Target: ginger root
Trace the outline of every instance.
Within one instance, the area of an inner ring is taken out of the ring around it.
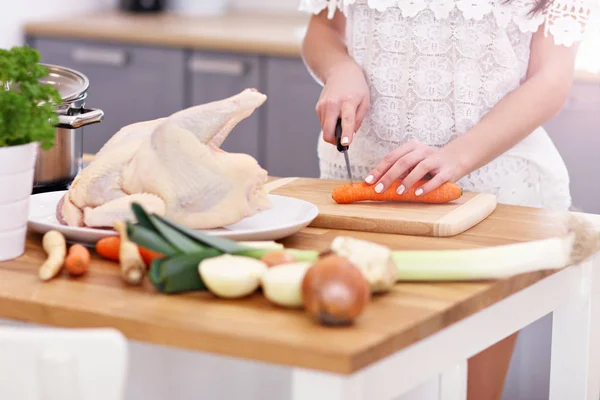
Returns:
[[[119,257],[121,268],[121,277],[129,284],[134,285],[138,285],[142,283],[146,270],[144,262],[139,252],[137,245],[129,240],[125,223],[121,221],[116,221],[114,225],[115,230],[119,233],[121,239],[119,253]]]
[[[42,281],[47,281],[55,277],[59,272],[63,266],[67,252],[66,240],[62,234],[55,230],[50,230],[43,236],[42,245],[43,249],[48,255],[47,260],[42,265],[39,270],[39,276]]]

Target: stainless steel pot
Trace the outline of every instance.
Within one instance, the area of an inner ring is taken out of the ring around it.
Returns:
[[[88,125],[101,122],[104,116],[103,110],[97,109],[85,109],[85,102],[89,85],[89,80],[84,74],[68,68],[47,64],[41,64],[48,69],[49,75],[39,81],[52,86],[61,94],[62,103],[56,107],[60,123],[56,127],[56,136],[54,146],[48,150],[39,150],[34,175],[34,188],[49,186],[69,184],[81,170],[83,150],[82,143],[82,128]]]

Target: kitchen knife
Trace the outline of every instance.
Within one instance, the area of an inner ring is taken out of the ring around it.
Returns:
[[[342,120],[339,118],[336,125],[335,134],[337,145],[337,150],[344,154],[345,161],[347,169],[348,177],[351,183],[353,183],[353,179],[351,171],[350,163],[348,153],[349,146],[345,146],[341,144],[342,132]]]

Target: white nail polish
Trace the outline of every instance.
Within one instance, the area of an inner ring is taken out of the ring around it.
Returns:
[[[349,143],[349,139],[348,137],[343,137],[345,138],[342,138],[341,142],[344,146],[345,145]]]
[[[370,175],[366,177],[365,181],[367,184],[371,184],[373,182],[374,178],[374,176],[372,175]]]
[[[423,194],[423,189],[420,188],[415,191],[416,196],[419,196]]]
[[[377,193],[381,193],[383,191],[384,185],[381,183],[380,183],[376,185],[375,190]]]
[[[403,192],[404,194],[405,189],[404,185],[400,185],[397,190],[397,192],[400,196]]]

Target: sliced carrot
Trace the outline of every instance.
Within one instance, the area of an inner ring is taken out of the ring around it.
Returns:
[[[70,248],[64,264],[65,269],[73,276],[81,276],[88,270],[91,258],[90,253],[87,248],[80,244],[73,244]]]
[[[147,267],[151,267],[150,266],[154,260],[155,259],[159,258],[163,258],[165,257],[163,254],[138,246],[139,253],[143,260],[146,266]]]
[[[106,259],[118,262],[119,260],[120,240],[120,236],[110,236],[100,239],[96,244],[96,252],[102,257]]]
[[[429,193],[419,196],[414,193],[418,188],[427,182],[426,180],[421,180],[410,189],[402,194],[397,194],[397,189],[402,182],[396,181],[383,192],[379,193],[375,192],[374,186],[363,182],[351,184],[346,184],[335,187],[332,193],[332,197],[335,202],[339,204],[346,204],[364,201],[385,201],[400,202],[423,203],[446,203],[458,199],[463,195],[463,191],[461,187],[454,183],[448,182],[443,184]]]

